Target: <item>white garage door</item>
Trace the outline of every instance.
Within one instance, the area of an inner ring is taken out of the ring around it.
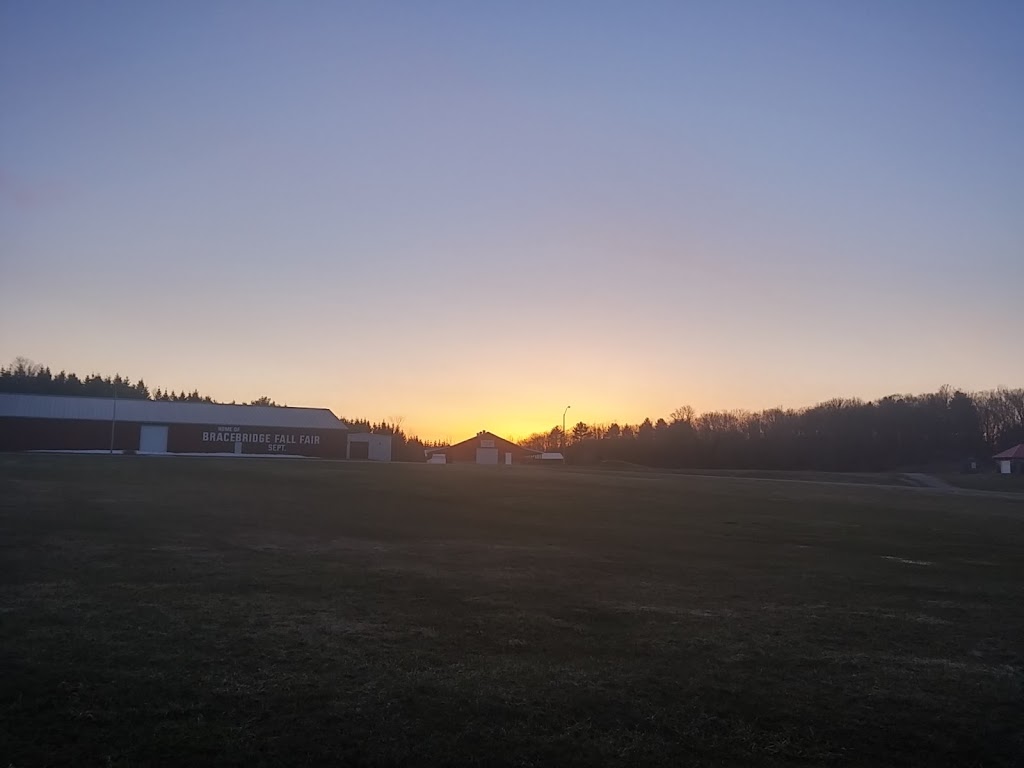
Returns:
[[[140,445],[139,449],[140,453],[166,453],[167,449],[168,427],[161,425],[142,425],[140,433]]]
[[[498,464],[498,448],[478,448],[476,451],[476,464]]]

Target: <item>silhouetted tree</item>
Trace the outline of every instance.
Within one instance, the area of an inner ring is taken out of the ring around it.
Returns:
[[[674,410],[670,415],[670,417],[673,423],[683,422],[691,425],[695,417],[694,409],[688,405],[684,405]]]
[[[572,429],[571,434],[571,441],[574,445],[582,442],[586,439],[591,436],[591,431],[587,424],[581,421],[576,424]]]
[[[645,419],[639,426],[614,423],[605,428],[580,422],[573,428],[571,444],[566,445],[560,426],[525,438],[521,443],[535,450],[556,451],[564,448],[570,461],[587,462],[618,460],[664,467],[715,467],[840,470],[878,470],[937,465],[956,465],[967,456],[983,458],[1024,440],[1024,388],[1006,388],[970,393],[943,387],[935,392],[918,395],[893,394],[870,402],[838,397],[804,409],[773,408],[758,412],[716,411],[698,414],[689,405],[675,409],[668,419]],[[127,376],[92,373],[84,377],[62,370],[54,376],[49,368],[22,356],[0,371],[0,392],[69,395],[110,398],[116,389],[117,397],[171,401],[214,402],[194,389],[189,393],[157,388],[152,394],[141,378],[133,384]],[[353,427],[393,435],[393,454],[397,460],[422,460],[423,442],[404,434],[401,417],[376,423],[352,420]],[[253,405],[276,406],[276,402],[265,396],[252,401]]]
[[[639,426],[612,424],[601,433],[592,429],[586,434],[575,433],[566,451],[569,461],[584,463],[617,460],[666,467],[750,468],[867,471],[935,466],[958,466],[966,456],[983,457],[1024,440],[1024,389],[1000,389],[970,394],[944,386],[935,392],[921,395],[891,395],[872,402],[837,397],[805,409],[768,409],[760,412],[716,411],[699,414],[685,406],[672,412],[672,421],[645,419]],[[539,444],[538,436],[531,436],[530,448]],[[561,437],[557,426],[547,437]]]
[[[29,394],[43,394],[109,398],[115,395],[120,399],[144,399],[171,400],[171,393],[158,388],[155,392],[151,392],[143,380],[139,379],[133,384],[129,378],[120,374],[105,376],[93,373],[81,378],[76,373],[67,373],[64,369],[54,376],[49,367],[37,364],[26,358],[17,358],[11,365],[0,369],[0,392],[15,392]],[[185,399],[213,402],[211,398],[201,396],[195,389],[189,397],[174,395],[173,399]]]

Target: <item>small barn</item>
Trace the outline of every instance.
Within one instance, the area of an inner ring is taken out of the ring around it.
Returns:
[[[1000,474],[1024,474],[1024,443],[1015,446],[992,457],[997,461]]]
[[[429,463],[471,463],[489,465],[509,465],[521,463],[528,457],[532,457],[540,452],[525,448],[487,431],[481,431],[474,437],[453,445],[429,449],[425,451]]]
[[[387,434],[365,433],[350,433],[348,437],[347,458],[357,460],[382,461],[388,462],[392,460],[392,436]]]

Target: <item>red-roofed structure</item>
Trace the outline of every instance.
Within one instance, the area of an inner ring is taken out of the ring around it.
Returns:
[[[1024,459],[1024,443],[1015,446],[994,456],[995,459]]]
[[[993,457],[999,464],[999,469],[1001,474],[1024,473],[1024,442],[997,454]]]
[[[456,462],[499,465],[508,465],[521,462],[525,459],[539,454],[540,452],[525,448],[487,431],[481,431],[474,437],[454,445],[428,449],[425,451],[429,463],[452,463]]]

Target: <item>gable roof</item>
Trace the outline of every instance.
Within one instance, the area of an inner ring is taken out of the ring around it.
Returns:
[[[424,452],[428,454],[444,452],[448,450],[463,446],[481,439],[493,439],[497,444],[501,444],[506,447],[512,447],[520,451],[524,451],[528,453],[538,454],[538,451],[521,446],[485,430],[472,437],[452,445],[428,449]]]
[[[996,459],[1024,459],[1024,442],[997,454],[992,458]]]
[[[334,415],[329,409],[233,405],[206,403],[126,399],[118,398],[116,402],[116,420],[126,422],[165,424],[188,424],[347,430],[348,426]],[[113,421],[115,414],[115,402],[113,398],[101,398],[0,393],[0,417],[102,421]]]

